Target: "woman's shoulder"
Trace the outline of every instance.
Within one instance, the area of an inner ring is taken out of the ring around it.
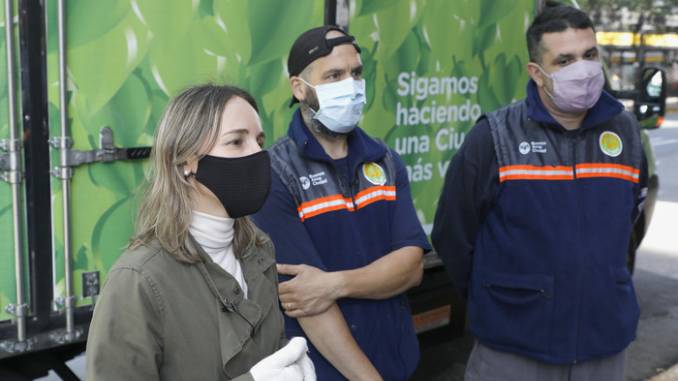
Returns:
[[[166,271],[170,268],[179,264],[176,260],[163,249],[158,241],[152,241],[147,243],[141,242],[134,242],[124,251],[113,266],[110,271],[123,270],[130,270],[148,274],[158,273],[162,273]]]
[[[273,258],[275,257],[275,250],[273,242],[269,235],[261,230],[255,226],[256,238],[256,242],[255,246],[256,246],[261,255],[267,256]]]
[[[255,226],[254,229],[255,237],[252,242],[243,254],[241,254],[241,259],[246,262],[255,261],[260,265],[269,264],[275,261],[275,251],[273,243],[269,236]]]

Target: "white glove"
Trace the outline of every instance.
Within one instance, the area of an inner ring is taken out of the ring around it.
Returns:
[[[297,363],[301,369],[303,376],[303,381],[316,381],[316,377],[315,370],[313,363],[306,352],[304,352],[301,358],[297,362]]]
[[[305,339],[301,337],[295,337],[284,347],[260,361],[250,369],[250,373],[255,381],[315,381],[315,374],[312,363],[306,354],[307,348],[307,344]]]

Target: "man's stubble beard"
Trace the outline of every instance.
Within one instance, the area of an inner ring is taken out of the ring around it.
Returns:
[[[346,135],[332,131],[325,126],[320,122],[314,119],[313,120],[314,110],[319,110],[319,103],[315,90],[306,85],[306,99],[301,101],[300,102],[300,108],[303,120],[308,128],[315,132],[331,138]]]

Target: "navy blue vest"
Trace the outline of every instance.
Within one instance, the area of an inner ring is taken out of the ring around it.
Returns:
[[[569,131],[541,125],[529,118],[525,100],[487,114],[499,167],[500,190],[496,202],[481,227],[475,247],[469,299],[470,328],[481,342],[496,349],[520,354],[549,363],[573,363],[620,353],[634,338],[639,316],[639,308],[626,262],[643,152],[637,122],[627,112],[622,112],[607,122],[592,128]]]

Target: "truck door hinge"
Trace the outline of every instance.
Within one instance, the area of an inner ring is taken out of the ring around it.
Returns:
[[[142,147],[122,148],[114,146],[113,132],[110,127],[103,127],[99,133],[100,148],[86,151],[72,149],[72,139],[68,137],[54,137],[49,140],[49,144],[55,149],[60,151],[61,155],[59,166],[54,167],[50,173],[57,178],[71,178],[73,174],[72,168],[87,164],[98,162],[105,163],[122,160],[129,160],[144,159],[150,156],[151,147]]]
[[[0,180],[13,184],[14,183],[20,183],[23,178],[23,174],[20,170],[21,151],[20,142],[18,139],[2,139],[0,142],[0,151],[5,152],[0,155]]]

